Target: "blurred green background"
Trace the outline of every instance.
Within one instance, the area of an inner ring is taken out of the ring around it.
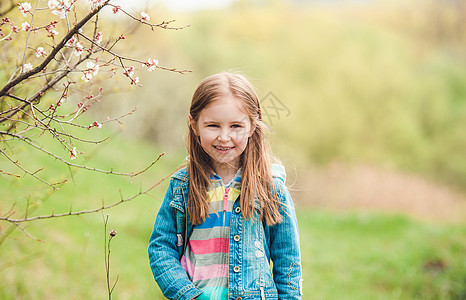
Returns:
[[[121,49],[142,58],[156,58],[162,66],[190,69],[194,72],[183,75],[158,70],[148,74],[136,65],[142,88],[133,87],[122,77],[105,84],[106,73],[98,73],[106,93],[102,102],[92,108],[83,123],[118,116],[139,107],[136,113],[124,119],[124,123],[85,133],[94,139],[110,136],[109,140],[97,146],[81,145],[78,163],[126,172],[142,170],[162,152],[166,153],[162,160],[145,173],[133,179],[69,169],[19,143],[12,145],[17,159],[32,168],[46,167],[41,174],[52,181],[70,179],[58,192],[52,192],[31,178],[0,175],[0,209],[3,216],[14,202],[18,217],[24,212],[26,205],[37,215],[93,208],[127,197],[146,189],[182,164],[185,156],[184,139],[190,98],[197,84],[206,76],[225,70],[241,72],[248,77],[257,89],[265,111],[273,150],[287,168],[289,187],[297,207],[304,269],[304,299],[466,299],[466,4],[462,1],[242,1],[234,1],[228,8],[188,12],[172,11],[160,4],[148,9],[152,23],[175,19],[178,25],[192,24],[189,28],[178,31],[131,28]],[[32,222],[27,224],[27,231],[44,242],[35,241],[6,223],[0,223],[0,299],[106,299],[103,216],[109,215],[109,228],[117,230],[111,249],[111,279],[118,279],[113,299],[162,299],[149,269],[146,248],[152,225],[166,187],[165,182],[150,193],[100,214]],[[124,16],[104,20],[119,36]],[[2,158],[0,170],[18,172]],[[54,145],[45,139],[41,143]]]

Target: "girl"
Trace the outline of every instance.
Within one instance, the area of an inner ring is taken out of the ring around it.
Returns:
[[[259,100],[252,86],[243,76],[229,73],[221,73],[206,78],[194,92],[189,113],[187,144],[189,159],[187,167],[176,172],[172,177],[155,222],[148,249],[151,268],[155,279],[164,295],[171,299],[300,299],[302,292],[301,277],[302,277],[298,229],[293,203],[285,184],[285,174],[282,166],[270,164],[264,136],[264,127]]]

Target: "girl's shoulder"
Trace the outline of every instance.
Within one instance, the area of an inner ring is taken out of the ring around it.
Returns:
[[[287,191],[286,182],[286,175],[285,168],[283,165],[279,164],[272,164],[271,167],[271,173],[273,181],[275,188],[279,195],[280,196],[281,196],[285,195]]]
[[[275,182],[277,178],[283,182],[283,185],[286,181],[286,176],[285,167],[282,165],[276,163],[271,165],[271,173],[274,180]]]
[[[189,174],[187,170],[187,167],[183,167],[175,172],[171,177],[172,179],[176,179],[181,181],[188,182],[189,180]]]

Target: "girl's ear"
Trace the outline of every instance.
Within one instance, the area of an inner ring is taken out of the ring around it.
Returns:
[[[196,123],[192,116],[191,115],[190,113],[188,116],[191,128],[192,128],[193,132],[197,135],[198,135],[197,130]]]
[[[251,137],[256,129],[257,125],[258,124],[252,123],[251,122],[251,126],[249,134],[248,138],[249,137]]]

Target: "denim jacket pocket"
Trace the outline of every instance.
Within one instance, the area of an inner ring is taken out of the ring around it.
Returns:
[[[183,199],[183,195],[180,193],[175,193],[171,202],[170,203],[170,207],[176,211],[176,226],[177,242],[177,246],[180,260],[186,247],[186,215],[184,203]]]

